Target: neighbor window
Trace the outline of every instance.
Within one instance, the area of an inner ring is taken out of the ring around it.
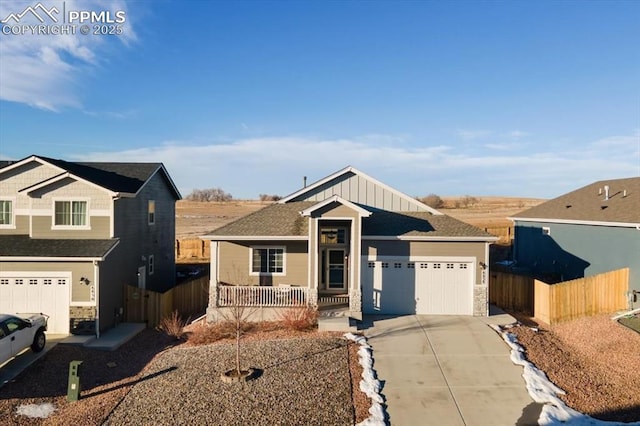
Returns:
[[[148,222],[151,226],[151,224],[155,224],[155,200],[149,200],[148,203]]]
[[[0,226],[7,227],[14,225],[13,214],[13,200],[0,200]]]
[[[550,228],[548,227],[542,227],[542,234],[545,235],[550,235]]]
[[[284,257],[285,251],[284,247],[253,247],[251,256],[251,274],[264,274],[268,273],[279,274],[284,274]]]
[[[155,267],[154,256],[152,255],[150,255],[148,259],[148,273],[149,275],[153,275]]]
[[[88,214],[87,201],[55,201],[54,226],[86,227],[88,224]]]

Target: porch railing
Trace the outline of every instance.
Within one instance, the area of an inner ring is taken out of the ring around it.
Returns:
[[[270,307],[285,307],[306,306],[308,298],[308,288],[304,287],[282,286],[240,286],[220,285],[218,288],[218,306],[222,307],[235,306]]]

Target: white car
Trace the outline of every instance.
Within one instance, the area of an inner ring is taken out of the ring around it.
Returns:
[[[23,318],[18,316],[5,314],[0,314],[0,366],[17,355],[27,348],[31,347],[34,352],[39,352],[44,349],[46,341],[45,332],[47,328],[47,324],[48,316],[41,314],[32,314],[27,318]]]

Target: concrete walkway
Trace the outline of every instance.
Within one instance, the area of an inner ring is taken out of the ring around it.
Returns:
[[[382,393],[386,400],[389,424],[401,426],[420,425],[447,425],[490,426],[536,425],[541,407],[530,398],[526,390],[521,367],[513,364],[509,356],[510,350],[502,338],[486,324],[504,324],[514,322],[513,317],[503,314],[484,318],[461,316],[431,316],[371,317],[365,318],[365,334],[373,348],[374,368],[379,379],[383,384]]]

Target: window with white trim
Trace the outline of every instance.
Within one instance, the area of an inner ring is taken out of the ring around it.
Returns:
[[[14,225],[13,204],[13,200],[5,199],[0,199],[0,227],[13,227]]]
[[[155,224],[155,200],[149,200],[148,203],[148,224],[151,225]]]
[[[550,235],[551,231],[550,233],[550,227],[542,227],[542,234],[544,235],[548,235],[546,236]]]
[[[251,247],[251,275],[268,274],[276,274],[285,275],[285,266],[284,262],[285,254],[285,247]]]
[[[155,268],[154,256],[153,255],[149,255],[148,260],[148,273],[149,275],[153,275]]]
[[[81,200],[56,200],[54,203],[54,227],[88,227],[88,202]]]

